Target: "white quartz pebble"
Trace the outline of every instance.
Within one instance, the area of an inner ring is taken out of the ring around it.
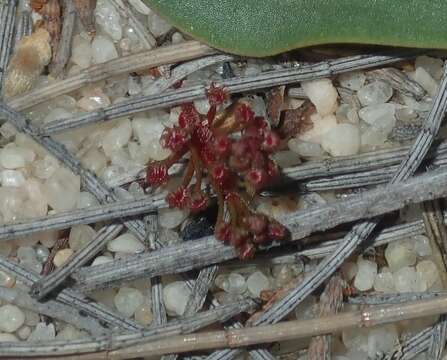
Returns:
[[[116,49],[112,41],[108,38],[104,36],[99,35],[95,37],[92,43],[92,54],[94,63],[99,64],[118,58],[118,54]]]
[[[71,228],[69,236],[69,243],[70,247],[73,251],[77,251],[87,245],[93,238],[96,234],[96,232],[93,228],[88,225],[80,224],[82,225],[76,225]]]
[[[413,79],[421,85],[427,92],[432,98],[436,95],[438,88],[438,84],[433,78],[424,68],[420,67],[419,66],[413,74]]]
[[[53,260],[54,265],[57,267],[59,267],[63,265],[74,252],[72,249],[68,248],[67,249],[63,249],[58,251],[55,256]]]
[[[361,119],[372,127],[376,131],[381,131],[384,135],[388,135],[394,127],[396,123],[395,112],[396,109],[394,104],[382,104],[380,105],[372,105],[365,107],[360,110],[358,114]]]
[[[121,25],[120,16],[117,10],[111,1],[103,0],[98,0],[96,5],[95,12],[96,23],[115,41],[121,40],[122,35],[122,29]]]
[[[120,313],[126,317],[131,317],[135,312],[138,307],[143,303],[144,299],[143,294],[138,290],[133,288],[125,287],[121,287],[114,298],[114,303],[116,308]]]
[[[316,80],[308,81],[302,83],[302,88],[311,101],[316,107],[317,111],[321,116],[325,116],[334,113],[337,107],[337,102],[338,94],[330,79],[320,79]]]
[[[191,294],[191,290],[184,281],[176,281],[164,286],[163,291],[163,299],[168,313],[174,316],[183,316],[189,297]]]
[[[424,55],[420,56],[418,56],[415,60],[415,67],[418,68],[422,68],[432,76],[436,81],[440,80],[442,76],[444,63],[443,60],[437,58],[431,57]]]
[[[190,213],[186,210],[174,208],[165,208],[159,210],[159,222],[160,226],[164,228],[171,229],[175,228],[181,224],[187,217]]]
[[[106,155],[111,156],[113,152],[118,150],[125,146],[129,141],[132,135],[132,128],[131,123],[129,119],[122,119],[118,124],[106,133],[102,140],[102,146]]]
[[[58,211],[70,210],[76,207],[75,206],[80,192],[80,177],[72,173],[67,169],[63,168],[59,168],[50,178],[45,181],[44,186],[44,192],[49,205],[55,210]]]
[[[368,354],[371,359],[376,357],[379,354],[386,354],[390,352],[398,342],[399,336],[396,326],[393,324],[381,326],[374,327],[370,329],[368,336]]]
[[[365,83],[366,79],[366,77],[363,72],[356,71],[354,72],[350,72],[342,74],[338,77],[338,81],[341,87],[342,87],[355,91],[357,91],[361,89]]]
[[[2,186],[20,187],[20,186],[24,185],[26,180],[22,172],[17,170],[4,170],[0,172],[0,182]]]
[[[14,287],[15,283],[15,279],[14,276],[13,276],[8,273],[1,271],[0,272],[0,286],[10,288]]]
[[[137,307],[134,314],[135,320],[137,323],[143,326],[147,326],[151,324],[153,319],[152,309],[151,305],[148,301],[144,301],[142,304]]]
[[[413,267],[406,266],[401,268],[394,273],[393,272],[394,284],[397,292],[401,293],[412,292],[423,291],[427,290],[427,285],[424,279],[419,276],[418,275]]]
[[[303,141],[296,138],[291,138],[288,142],[288,146],[290,150],[299,155],[305,158],[312,157],[322,157],[325,153],[323,149],[320,144],[313,142],[307,141]]]
[[[149,15],[148,16],[148,21],[149,29],[151,32],[155,37],[159,37],[165,34],[172,28],[170,24],[168,24],[165,20],[161,18],[155,13],[151,11]]]
[[[61,329],[63,330],[58,331],[57,335],[56,336],[56,340],[76,340],[85,337],[83,332],[79,330],[72,325],[71,324],[67,324]]]
[[[303,141],[318,143],[321,143],[322,137],[323,135],[338,125],[337,120],[335,115],[329,114],[331,115],[322,116],[316,112],[315,114],[311,115],[310,119],[313,125],[313,127],[307,131],[299,135],[298,138]]]
[[[25,320],[25,316],[21,309],[14,305],[7,304],[0,307],[0,331],[7,332],[5,333],[10,333],[14,332],[18,329],[24,324]]]
[[[92,57],[92,50],[90,42],[86,39],[79,35],[78,35],[73,38],[73,42],[71,54],[71,61],[82,69],[87,68],[91,65]]]
[[[251,295],[256,298],[260,296],[261,291],[270,289],[270,282],[267,276],[265,275],[260,271],[256,271],[247,278],[247,287]]]
[[[28,326],[23,326],[18,330],[17,331],[17,336],[22,340],[27,340],[29,337],[32,331],[30,327]]]
[[[324,149],[333,156],[346,156],[353,155],[357,154],[360,148],[360,132],[358,126],[352,124],[344,123],[343,124],[339,124],[327,132],[322,136],[322,142],[321,144]]]
[[[379,80],[380,81],[375,81],[363,87],[359,90],[357,94],[358,98],[363,106],[382,104],[386,103],[393,95],[393,90],[391,86],[387,83]]]
[[[233,294],[240,294],[244,293],[247,287],[246,280],[241,274],[233,272],[228,275],[225,284],[223,288],[226,292]]]
[[[4,148],[0,151],[0,166],[6,169],[16,169],[24,167],[26,163],[25,153],[16,147],[10,147]]]
[[[378,292],[391,293],[396,291],[394,285],[394,280],[393,275],[391,272],[387,271],[383,271],[383,268],[380,273],[377,274],[375,279],[374,282],[374,290]]]
[[[107,245],[107,249],[112,252],[117,252],[131,254],[138,253],[144,251],[145,247],[133,234],[129,233],[125,233],[110,241]]]
[[[151,11],[147,5],[141,0],[129,0],[129,3],[140,13],[144,15],[149,15]]]
[[[106,256],[99,256],[94,259],[94,260],[91,264],[91,266],[99,265],[107,263],[113,261],[113,258]]]
[[[416,255],[412,241],[397,241],[389,244],[388,245],[385,251],[385,257],[392,272],[394,272],[405,266],[413,266],[416,262]]]
[[[374,281],[377,274],[377,263],[359,258],[358,265],[358,271],[354,280],[354,285],[358,290],[363,291],[369,290],[373,287]]]
[[[42,322],[41,322],[36,325],[36,327],[29,336],[28,341],[33,342],[43,342],[53,340],[55,339],[55,328],[53,324],[52,323],[48,324],[46,324]]]
[[[76,208],[85,208],[87,207],[99,205],[99,203],[95,196],[88,192],[80,192],[78,199],[77,198]]]
[[[430,256],[432,253],[432,249],[430,243],[430,241],[428,237],[424,235],[417,235],[413,237],[414,243],[414,250],[416,254],[420,257]]]
[[[427,286],[428,290],[429,289],[438,282],[440,282],[440,275],[436,265],[433,261],[429,260],[424,260],[419,262],[416,266],[416,271],[425,282]]]
[[[12,334],[6,333],[0,333],[0,342],[17,342],[20,340],[17,337]]]

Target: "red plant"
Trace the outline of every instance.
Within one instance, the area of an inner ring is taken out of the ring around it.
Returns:
[[[278,166],[268,157],[279,148],[281,141],[277,133],[270,129],[269,125],[262,117],[256,117],[250,106],[244,103],[237,103],[230,106],[231,111],[223,111],[223,116],[217,114],[218,107],[230,98],[222,88],[212,85],[207,92],[210,109],[206,116],[200,115],[191,103],[183,105],[178,121],[178,125],[165,130],[160,140],[162,145],[172,151],[172,155],[164,161],[149,164],[146,179],[148,186],[158,186],[167,182],[169,168],[186,154],[190,153],[190,159],[184,174],[182,185],[166,197],[169,206],[188,210],[195,212],[204,210],[210,202],[209,194],[203,190],[202,183],[205,178],[217,196],[218,211],[215,234],[218,239],[237,248],[241,258],[246,259],[254,254],[256,246],[272,240],[282,240],[286,234],[286,229],[276,221],[264,215],[257,214],[248,207],[249,200],[262,188],[272,182],[279,174]]]

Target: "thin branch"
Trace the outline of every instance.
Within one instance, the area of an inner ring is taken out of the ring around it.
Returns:
[[[217,322],[223,322],[242,312],[250,311],[254,307],[254,302],[250,300],[244,300],[242,301],[197,314],[197,315],[179,320],[175,320],[163,325],[150,328],[136,333],[119,335],[103,336],[93,338],[65,341],[53,341],[34,343],[21,342],[11,343],[0,343],[0,357],[6,357],[10,359],[15,356],[24,357],[49,356],[53,356],[65,354],[89,354],[86,356],[91,357],[93,352],[101,353],[103,351],[109,352],[115,349],[151,342],[162,339],[168,339],[174,336],[186,333],[190,333]]]
[[[133,331],[140,330],[142,327],[136,324],[132,321],[121,317],[106,307],[94,302],[83,295],[74,291],[67,289],[65,289],[58,293],[54,300],[63,304],[76,308],[81,312],[99,320],[103,322],[112,328],[117,328],[122,330]],[[42,277],[18,264],[0,256],[0,270],[1,270],[12,275],[26,286],[30,287]]]
[[[94,335],[101,335],[110,333],[110,329],[103,327],[97,319],[86,315],[82,316],[80,311],[69,305],[53,300],[42,303],[31,298],[28,293],[18,289],[11,289],[3,287],[0,287],[0,299],[7,302],[18,306],[22,308],[43,314],[52,318],[60,320],[73,325],[77,328],[86,330]]]
[[[50,67],[50,71],[52,76],[56,78],[61,77],[62,74],[71,54],[71,49],[73,34],[75,26],[75,22],[77,14],[75,6],[73,0],[63,0],[63,23],[61,32],[61,36],[59,41],[57,51],[55,56]]]
[[[446,319],[445,314],[443,314],[437,324],[433,328],[430,340],[428,351],[429,358],[435,360],[441,360],[445,346],[446,342],[447,334],[447,323]]]
[[[166,206],[164,199],[160,196],[146,196],[142,199],[119,201],[114,203],[73,210],[54,214],[43,217],[22,220],[15,223],[0,225],[0,240],[10,240],[15,239],[38,232],[50,230],[55,230],[66,229],[78,224],[90,224],[103,221],[120,219],[150,212],[157,210]]]
[[[72,76],[68,78],[31,91],[25,94],[13,98],[8,101],[9,106],[17,110],[23,110],[43,102],[50,100],[54,97],[72,92],[84,86],[113,76],[171,63],[189,60],[203,56],[213,54],[217,51],[195,41],[190,41],[181,44],[163,47],[123,57],[101,64],[95,65],[87,69],[81,71],[80,74]]]
[[[377,305],[398,304],[408,302],[430,299],[446,296],[447,292],[443,291],[431,291],[429,292],[422,292],[400,293],[389,293],[385,294],[381,293],[373,293],[364,295],[360,295],[348,298],[348,303],[356,305]]]
[[[421,100],[427,92],[424,89],[420,84],[413,80],[409,78],[407,74],[402,71],[395,68],[384,68],[371,71],[366,73],[367,77],[371,80],[382,80],[390,85],[394,89],[399,93],[413,96],[416,100]]]
[[[210,266],[205,268],[200,271],[199,275],[195,281],[194,287],[190,296],[187,303],[185,310],[185,315],[192,315],[198,312],[202,307],[206,299],[208,292],[213,285],[216,276],[219,268],[218,266]]]
[[[13,38],[17,8],[18,0],[9,0],[1,3],[0,6],[0,95],[2,90],[2,86],[6,70],[13,45]]]
[[[32,21],[31,14],[30,12],[26,10],[22,10],[19,15],[19,17],[16,28],[14,40],[14,46],[16,46],[19,41],[25,36],[31,35],[32,31]]]
[[[168,78],[161,77],[145,89],[144,90],[145,95],[155,94],[159,94],[167,90],[176,83],[191,74],[199,70],[212,65],[223,62],[234,60],[234,56],[228,55],[216,55],[202,58],[185,63],[175,67]]]
[[[221,81],[219,85],[223,86],[230,93],[239,93],[271,87],[331,76],[350,71],[375,67],[393,63],[415,56],[416,52],[408,52],[395,55],[369,55],[357,56],[327,61],[295,68],[269,71],[253,76],[233,78]],[[50,134],[67,130],[100,121],[106,121],[148,110],[178,105],[200,99],[205,98],[209,84],[204,84],[169,91],[162,94],[136,97],[94,112],[72,118],[50,122],[42,127],[40,131],[45,134]]]
[[[35,282],[31,288],[30,293],[34,298],[41,299],[50,293],[54,289],[64,282],[67,277],[75,270],[86,264],[90,260],[100,251],[104,248],[109,239],[116,237],[121,231],[123,227],[122,225],[110,225],[103,228],[98,232],[93,240],[72,255],[64,264],[48,275]]]
[[[221,331],[202,332],[184,336],[172,336],[156,341],[156,336],[152,336],[150,342],[145,338],[136,345],[132,345],[131,335],[127,336],[128,341],[123,341],[121,337],[112,338],[111,346],[117,345],[118,340],[114,340],[120,338],[119,346],[127,346],[122,349],[111,351],[95,352],[93,359],[101,359],[114,360],[138,357],[163,355],[174,351],[180,353],[221,348],[237,348],[260,344],[299,339],[337,332],[344,329],[369,327],[427,316],[435,315],[447,312],[447,297],[443,298],[382,307],[369,308],[315,319],[287,321],[271,325]],[[87,341],[79,340],[70,344],[66,342],[50,342],[46,344],[33,344],[33,355],[60,356],[53,359],[70,359],[61,355],[79,353],[81,343],[87,344]],[[29,345],[25,343],[2,343],[0,347],[2,355],[9,356],[26,355],[24,349],[29,350]],[[85,356],[79,355],[75,358],[79,360],[92,359],[90,354]],[[162,334],[157,334],[160,339]],[[105,346],[100,342],[101,347]]]

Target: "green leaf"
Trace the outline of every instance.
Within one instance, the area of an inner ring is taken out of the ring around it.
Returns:
[[[178,29],[211,46],[235,54],[258,57],[272,55],[293,49],[313,45],[343,43],[355,43],[412,47],[435,48],[442,49],[447,48],[447,0],[144,0],[152,9]]]

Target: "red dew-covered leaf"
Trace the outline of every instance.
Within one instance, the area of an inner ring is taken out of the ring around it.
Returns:
[[[188,208],[193,212],[198,212],[202,211],[208,207],[209,203],[209,199],[206,195],[202,194],[195,194],[191,196],[190,202]]]
[[[181,150],[185,146],[189,140],[189,137],[185,130],[178,127],[172,128],[166,128],[163,133],[161,139],[161,143],[163,147],[172,150],[173,152],[177,152]]]
[[[256,169],[251,169],[247,172],[245,177],[246,181],[256,189],[259,189],[263,187],[267,182],[268,178],[267,174],[263,169],[255,168]]]
[[[206,95],[211,106],[215,106],[223,104],[225,101],[229,99],[229,93],[222,87],[214,85],[216,84],[211,84],[210,88],[206,90]]]
[[[248,156],[243,156],[237,157],[232,155],[229,159],[229,164],[230,168],[238,172],[242,172],[246,170],[250,167],[250,157]]]
[[[253,258],[255,251],[255,247],[252,243],[246,242],[240,247],[239,248],[239,256],[241,260],[245,260]]]
[[[255,117],[255,115],[252,109],[246,104],[243,103],[238,105],[235,114],[238,121],[245,125],[247,125],[253,122]]]
[[[179,115],[178,123],[181,128],[193,131],[197,126],[201,125],[200,124],[200,116],[193,104],[189,103],[182,106],[182,110]]]
[[[252,233],[256,234],[260,234],[264,232],[267,228],[268,222],[267,218],[263,215],[262,215],[254,214],[256,215],[251,215],[246,218],[246,222],[249,229]]]
[[[227,244],[230,242],[231,234],[231,228],[229,224],[225,223],[220,223],[222,224],[218,224],[215,229],[215,234],[216,238],[223,242]]]
[[[227,156],[230,152],[231,146],[231,142],[228,136],[224,135],[220,135],[215,138],[214,143],[213,149],[214,147],[216,153],[219,157],[223,157]]]
[[[147,183],[151,186],[158,186],[162,184],[166,183],[169,178],[168,173],[168,169],[166,165],[160,163],[157,163],[149,165],[146,171],[146,179]]]
[[[173,208],[173,207],[182,209],[188,206],[190,198],[189,190],[182,186],[167,195],[166,200],[169,206]]]
[[[230,172],[228,168],[224,165],[222,164],[218,164],[212,168],[210,174],[213,180],[221,187],[226,187],[227,184],[230,178]]]
[[[287,232],[285,227],[281,224],[275,221],[273,221],[269,223],[268,228],[268,235],[270,239],[279,240],[281,240],[285,238]]]
[[[271,131],[266,131],[264,134],[264,139],[262,145],[262,149],[270,153],[276,151],[278,148],[280,144],[280,137],[275,132]]]

